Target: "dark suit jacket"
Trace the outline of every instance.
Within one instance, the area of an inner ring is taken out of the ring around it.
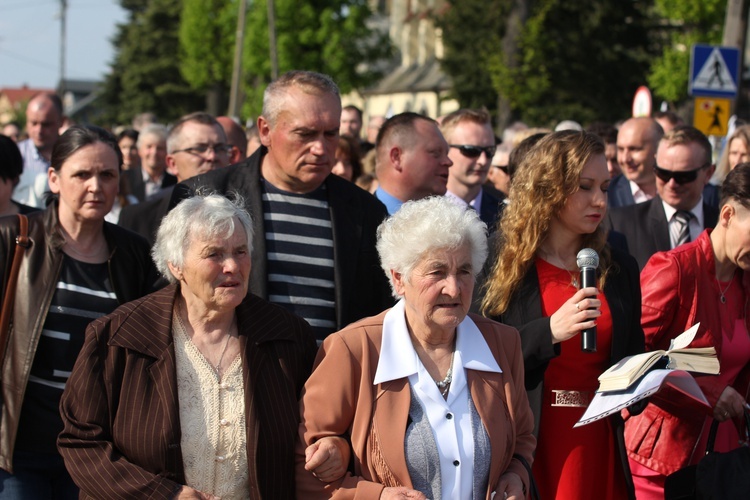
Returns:
[[[609,226],[614,230],[624,234],[627,239],[627,244],[630,252],[636,259],[640,269],[644,267],[651,256],[657,252],[670,250],[671,246],[668,223],[661,200],[658,196],[643,203],[613,209],[608,212]],[[704,218],[704,228],[713,228],[718,220],[718,209],[703,202]]]
[[[185,482],[181,448],[181,433],[172,329],[172,312],[179,289],[176,284],[124,305],[111,314],[89,324],[85,342],[61,400],[61,410],[65,427],[58,440],[58,446],[72,477],[82,491],[81,498],[171,498]],[[247,452],[251,498],[294,499],[294,451],[298,435],[299,408],[297,402],[305,380],[309,376],[316,351],[316,345],[309,327],[303,320],[255,296],[249,295],[236,310],[240,337],[245,401]]]
[[[499,317],[491,318],[519,329],[521,337],[525,368],[525,383],[531,407],[535,417],[535,435],[538,431],[544,391],[544,374],[551,359],[559,355],[561,346],[552,343],[550,318],[542,316],[541,296],[536,268],[532,263],[518,290],[513,294],[507,310]],[[604,289],[604,293],[611,311],[613,327],[611,353],[611,365],[627,356],[643,352],[645,348],[643,331],[640,324],[641,312],[641,298],[639,272],[636,263],[632,257],[615,249],[611,249],[614,265],[607,278]],[[623,435],[623,422],[618,413],[610,417],[613,427],[620,457],[630,492],[633,498],[632,479],[629,470]],[[569,341],[577,342],[577,337]]]
[[[501,199],[495,196],[484,187],[482,189],[482,195],[481,204],[479,212],[480,219],[487,224],[488,232],[494,232],[505,205]]]
[[[627,178],[622,173],[612,178],[607,191],[608,199],[608,205],[610,208],[626,206],[636,204]]]
[[[141,235],[153,246],[155,242],[156,234],[162,219],[167,213],[169,209],[172,193],[174,186],[171,186],[158,193],[148,200],[135,204],[123,207],[119,215],[118,225]]]
[[[145,187],[142,171],[140,167],[135,167],[128,170],[124,170],[121,174],[125,176],[129,192],[141,202],[146,200]],[[165,172],[162,182],[161,187],[163,189],[176,184],[177,180],[175,176]]]
[[[377,227],[387,215],[384,205],[372,195],[353,184],[335,175],[329,175],[324,182],[327,189],[333,236],[336,314],[336,328],[341,329],[347,325],[364,317],[375,315],[394,304],[389,283],[379,263],[379,258],[375,247]],[[260,165],[267,150],[263,145],[251,157],[240,163],[191,178],[177,185],[173,192],[171,206],[175,206],[182,199],[192,196],[199,187],[225,194],[236,192],[245,197],[245,207],[252,216],[254,228],[250,292],[267,299],[267,269],[266,246],[262,199]]]

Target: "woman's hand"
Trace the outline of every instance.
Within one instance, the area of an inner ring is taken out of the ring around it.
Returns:
[[[736,418],[742,416],[746,403],[743,397],[731,386],[727,386],[722,393],[717,402],[713,410],[713,417],[720,422],[722,422],[731,418]]]
[[[421,492],[404,487],[385,487],[381,493],[380,500],[427,500],[426,496]]]
[[[328,436],[320,439],[306,448],[305,453],[305,470],[311,471],[318,479],[324,482],[332,482],[342,477],[346,471],[350,456],[350,447],[348,442],[343,438],[336,436]]]
[[[524,500],[525,496],[523,492],[523,483],[520,477],[516,473],[508,472],[501,476],[495,493],[494,500],[502,500],[506,499],[511,500]]]
[[[219,497],[209,494],[201,492],[195,489],[188,486],[183,486],[179,493],[175,498],[178,500],[219,500]]]
[[[559,343],[569,339],[581,332],[582,330],[596,326],[595,319],[601,315],[599,308],[601,307],[601,301],[595,298],[599,292],[595,287],[589,287],[577,291],[574,295],[559,308],[550,318],[550,326],[553,340],[553,344]]]

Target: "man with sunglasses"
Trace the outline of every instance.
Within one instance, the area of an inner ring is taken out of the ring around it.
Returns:
[[[197,112],[182,117],[172,127],[167,135],[166,144],[167,153],[166,158],[167,172],[175,177],[177,183],[217,168],[229,166],[231,146],[227,142],[227,138],[223,127],[212,115],[202,112]],[[156,232],[163,217],[168,211],[174,184],[159,192],[150,199],[137,204],[127,206],[122,209],[118,224],[142,235],[153,245]]]
[[[385,122],[379,131],[376,142],[376,170],[379,186],[374,195],[385,205],[390,215],[395,213],[404,202],[421,199],[433,195],[442,195],[446,193],[449,172],[452,162],[448,155],[449,147],[438,127],[437,122],[425,116],[411,112],[405,112],[392,117]]]
[[[631,254],[635,257],[642,269],[650,257],[656,252],[669,250],[694,239],[707,227],[714,227],[718,219],[718,209],[705,200],[703,191],[714,171],[711,146],[705,135],[693,127],[681,126],[666,134],[659,143],[654,171],[657,196],[644,203],[612,209],[609,215],[611,228],[625,234]]]
[[[490,231],[494,228],[501,204],[500,200],[483,188],[496,151],[495,136],[491,126],[490,115],[486,110],[460,109],[444,117],[440,128],[450,148],[448,155],[453,164],[449,171],[446,195],[460,205],[470,207],[478,212],[482,221],[486,223]]]

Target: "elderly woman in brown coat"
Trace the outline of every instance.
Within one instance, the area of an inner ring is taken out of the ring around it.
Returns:
[[[455,499],[524,498],[528,477],[521,459],[531,463],[534,446],[533,420],[523,383],[523,364],[518,333],[512,328],[469,313],[475,276],[487,256],[486,227],[474,211],[461,208],[445,198],[435,197],[407,203],[378,229],[378,249],[383,269],[390,279],[394,295],[401,299],[394,307],[374,317],[364,319],[327,338],[318,354],[315,370],[305,386],[301,402],[301,441],[297,448],[297,498],[410,498]],[[347,435],[350,439],[355,470],[328,484],[318,481],[308,469],[313,462],[309,449],[323,437]]]

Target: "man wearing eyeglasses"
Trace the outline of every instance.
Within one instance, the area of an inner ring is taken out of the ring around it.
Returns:
[[[417,200],[433,195],[443,196],[446,192],[449,172],[452,162],[449,156],[449,147],[438,127],[437,122],[425,116],[411,112],[404,112],[388,119],[381,128],[376,139],[376,170],[379,186],[374,194],[386,207],[389,214],[394,214],[406,201]]]
[[[496,149],[494,133],[491,126],[489,113],[485,110],[459,109],[444,117],[441,126],[441,130],[450,147],[448,155],[453,164],[449,171],[446,196],[462,206],[469,207],[477,211],[490,230],[494,229],[501,203],[499,199],[482,188],[487,178]]]
[[[197,112],[182,117],[171,127],[166,140],[166,163],[168,173],[176,177],[177,183],[220,167],[225,167],[229,164],[231,147],[227,142],[226,134],[220,124],[212,115],[202,112]],[[124,207],[121,212],[118,224],[142,235],[153,245],[156,232],[163,216],[168,212],[170,200],[174,186],[170,186],[157,193],[153,198],[137,204]]]
[[[703,191],[714,171],[711,146],[705,135],[693,127],[681,126],[666,134],[660,141],[656,155],[656,165],[652,168],[655,175],[657,196],[645,203],[612,209],[609,214],[612,229],[625,234],[631,254],[635,257],[642,269],[650,257],[656,252],[669,250],[697,238],[704,228],[714,227],[718,219],[718,209],[704,199]]]

